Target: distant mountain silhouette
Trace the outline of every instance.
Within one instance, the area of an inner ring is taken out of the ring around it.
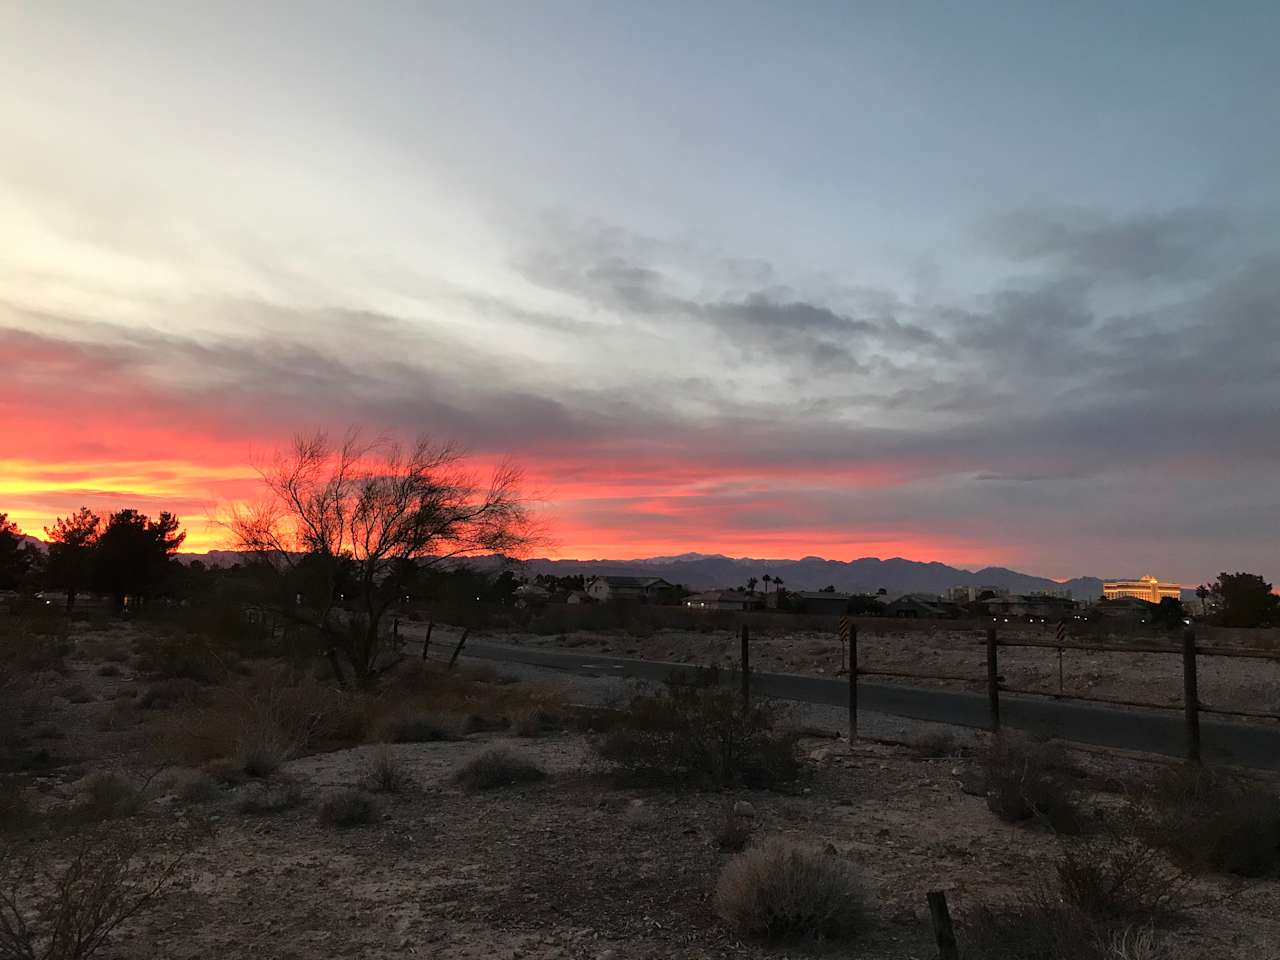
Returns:
[[[882,588],[892,595],[913,592],[942,593],[953,586],[996,586],[1018,594],[1042,590],[1071,590],[1075,599],[1088,600],[1102,595],[1102,580],[1090,576],[1060,582],[999,567],[987,567],[974,572],[938,563],[898,559],[864,558],[846,562],[811,556],[796,560],[733,558],[720,555],[685,554],[680,556],[624,560],[554,560],[542,558],[527,561],[525,568],[530,575],[541,573],[560,575],[634,575],[659,576],[694,589],[738,586],[750,577],[781,576],[788,590],[817,590],[832,584],[840,591],[873,593]]]
[[[974,572],[936,562],[915,561],[902,558],[864,558],[847,562],[808,556],[799,560],[735,558],[717,554],[686,553],[680,555],[622,560],[530,559],[519,566],[526,575],[653,575],[695,590],[743,585],[749,577],[780,576],[788,590],[818,590],[831,584],[843,592],[874,593],[883,588],[892,596],[915,592],[939,594],[954,586],[1000,587],[1016,594],[1046,590],[1071,590],[1075,600],[1091,600],[1101,596],[1103,580],[1091,576],[1060,582],[1000,567],[986,567]],[[185,563],[199,559],[208,566],[223,567],[249,559],[236,551],[216,550],[205,553],[180,553],[176,558]],[[501,556],[487,555],[463,561],[481,569],[495,569],[508,562]]]

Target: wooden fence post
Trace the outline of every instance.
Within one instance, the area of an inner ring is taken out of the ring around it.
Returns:
[[[1200,763],[1201,757],[1196,646],[1195,630],[1188,628],[1183,633],[1184,704],[1187,739],[1187,759],[1194,763]]]
[[[932,926],[940,960],[959,960],[960,956],[945,893],[941,891],[929,891],[927,896]]]
[[[425,663],[428,657],[428,649],[433,628],[433,621],[429,620],[424,640],[422,654],[422,659]]]
[[[749,649],[749,627],[744,623],[741,628],[741,661],[742,703],[744,713],[750,709],[750,672]]]
[[[449,670],[453,668],[459,656],[468,637],[470,628],[466,627],[463,631],[458,643],[450,658],[448,665]]]
[[[850,745],[858,736],[857,710],[857,678],[858,674],[857,625],[851,622],[850,626],[848,647],[849,653],[848,673],[849,687],[849,731]]]
[[[995,626],[987,629],[987,675],[990,712],[990,728],[993,733],[998,733],[1000,729],[1000,717],[997,632]]]

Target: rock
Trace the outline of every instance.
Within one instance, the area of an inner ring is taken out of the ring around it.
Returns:
[[[749,802],[744,800],[740,800],[735,802],[733,809],[733,814],[735,817],[748,818],[755,818],[755,811],[753,805]]]

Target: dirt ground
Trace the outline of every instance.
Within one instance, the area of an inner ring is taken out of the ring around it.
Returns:
[[[1062,693],[1174,706],[1182,703],[1183,678],[1181,657],[1167,654],[1063,651],[1060,681],[1058,652],[1049,649],[1002,647],[999,652],[999,669],[1008,687],[1054,694]],[[945,682],[874,677],[879,680],[975,690],[985,689],[986,666],[985,635],[982,630],[916,625],[901,630],[888,621],[872,621],[860,627],[858,651],[860,669],[960,677],[965,679]],[[607,632],[580,632],[549,636],[515,632],[495,632],[486,637],[495,641],[550,648],[577,648],[599,653],[694,664],[717,663],[730,670],[739,664],[741,642],[733,632],[703,633],[680,630],[661,630],[646,638]],[[1198,660],[1199,698],[1204,706],[1280,714],[1280,662],[1202,656]],[[843,666],[841,643],[834,634],[794,631],[751,637],[752,668],[764,671],[822,675],[837,674]],[[1001,626],[1002,638],[1051,641],[1052,625]],[[1176,646],[1177,638],[1158,641]]]
[[[7,772],[30,786],[42,812],[55,816],[72,805],[89,773],[106,768],[153,780],[136,823],[142,835],[176,821],[207,823],[208,832],[184,867],[184,883],[165,894],[154,910],[121,929],[101,956],[112,958],[312,958],[412,956],[457,960],[531,958],[588,960],[824,956],[922,960],[935,956],[927,923],[926,891],[946,889],[955,913],[1014,896],[1051,872],[1059,842],[1043,828],[1004,824],[962,786],[971,760],[961,755],[926,757],[918,747],[805,739],[806,777],[792,792],[680,793],[616,788],[594,757],[591,734],[556,732],[530,739],[483,731],[453,742],[397,744],[391,747],[413,780],[401,795],[378,794],[372,823],[344,829],[325,824],[316,812],[327,794],[362,783],[372,744],[303,756],[287,763],[270,778],[299,784],[305,803],[267,816],[240,813],[240,800],[258,784],[225,785],[201,801],[183,799],[176,786],[187,771],[156,771],[153,752],[164,712],[148,711],[120,730],[103,721],[127,690],[144,686],[130,660],[116,660],[132,641],[126,630],[82,641],[65,675],[39,678],[44,686],[21,720],[28,753],[44,751],[38,769]],[[874,916],[858,945],[839,949],[779,948],[743,942],[714,916],[710,901],[718,872],[730,858],[713,840],[729,805],[747,800],[756,838],[780,833],[852,860],[861,875]],[[1261,882],[1212,907],[1201,908],[1175,934],[1192,956],[1221,960],[1280,959],[1280,882]],[[505,745],[542,765],[551,775],[543,782],[473,794],[453,785],[451,775],[466,759],[491,746]],[[829,639],[783,638],[759,656],[762,668],[795,670],[833,667]],[[1144,767],[1139,761],[1082,752],[1080,762],[1100,785]],[[661,636],[649,642],[654,655],[670,660],[693,654],[692,639]],[[1206,898],[1217,899],[1231,887],[1223,877],[1201,881]],[[868,649],[892,648],[893,638],[868,638]],[[607,647],[636,656],[642,642]],[[1115,795],[1099,791],[1089,803],[1114,804]],[[115,663],[118,675],[99,675]]]

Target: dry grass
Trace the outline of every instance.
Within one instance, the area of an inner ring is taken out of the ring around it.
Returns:
[[[80,799],[75,810],[79,818],[90,821],[100,821],[133,816],[140,811],[146,799],[145,792],[146,784],[139,784],[117,772],[101,771],[89,775],[80,785]]]
[[[327,825],[344,828],[369,824],[374,819],[377,807],[369,796],[356,789],[343,789],[330,794],[322,801],[319,812],[321,821]]]
[[[409,716],[393,716],[385,718],[379,726],[377,739],[385,742],[398,743],[415,743],[448,741],[461,739],[463,735],[461,718],[434,713],[426,713]]]
[[[829,940],[846,939],[856,934],[866,916],[853,866],[843,858],[778,838],[770,838],[732,859],[722,870],[715,892],[715,908],[718,915],[743,935],[773,940],[802,939]]]
[[[753,836],[754,826],[752,818],[738,815],[733,804],[729,804],[726,808],[722,819],[715,833],[714,840],[719,849],[730,852],[741,852]]]
[[[238,811],[243,814],[258,816],[266,816],[278,814],[304,805],[307,799],[303,785],[295,781],[267,782],[251,783],[242,788],[238,796],[236,806]]]
[[[369,790],[376,792],[396,794],[404,792],[413,786],[413,780],[407,769],[393,749],[387,746],[381,746],[374,749],[369,755],[364,768],[364,781]]]
[[[504,748],[492,748],[481,753],[463,765],[453,776],[453,782],[470,791],[486,790],[543,780],[547,775],[543,769],[532,762]]]

